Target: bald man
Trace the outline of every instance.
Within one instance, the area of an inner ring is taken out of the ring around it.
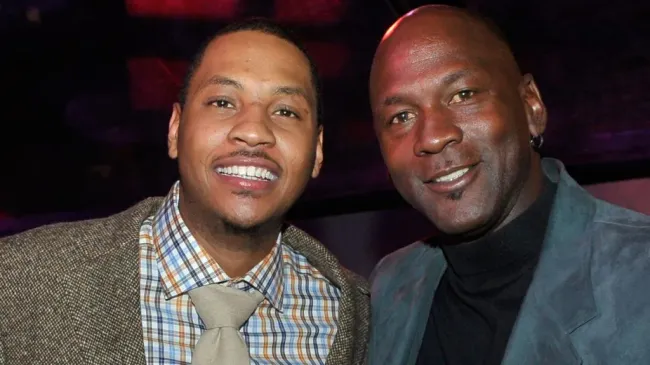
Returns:
[[[370,93],[376,133],[393,182],[403,197],[433,223],[438,233],[426,241],[417,242],[382,259],[372,277],[372,337],[370,347],[370,364],[394,365],[433,364],[469,365],[592,364],[650,364],[650,218],[593,198],[568,175],[560,161],[539,157],[548,115],[532,75],[521,73],[507,43],[490,23],[464,10],[445,6],[428,6],[417,9],[398,20],[386,33],[376,53],[371,72]]]

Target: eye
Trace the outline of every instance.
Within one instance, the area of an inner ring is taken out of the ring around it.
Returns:
[[[219,108],[227,108],[231,109],[234,108],[234,105],[230,102],[224,99],[218,99],[216,100],[211,102],[211,104]]]
[[[408,112],[404,111],[406,112],[401,112],[395,115],[389,120],[389,124],[402,124],[407,123],[415,119],[415,114],[411,112]]]
[[[463,90],[453,95],[450,104],[454,104],[463,102],[468,100],[472,98],[476,93],[475,91],[471,90]]]
[[[275,114],[273,115],[278,115],[283,117],[299,119],[301,118],[294,112],[288,109],[284,108],[282,108],[273,113]]]

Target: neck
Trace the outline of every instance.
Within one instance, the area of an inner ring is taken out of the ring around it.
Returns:
[[[536,260],[540,253],[546,236],[547,226],[551,213],[557,185],[547,179],[544,179],[542,192],[532,205],[508,224],[500,229],[466,244],[441,246],[447,260],[457,275],[477,284],[494,279],[494,275],[482,275],[491,272],[499,276],[498,272],[513,272],[526,265]]]
[[[540,157],[535,151],[531,155],[531,162],[527,180],[519,192],[518,197],[503,220],[498,225],[495,230],[499,230],[500,229],[524,213],[539,198],[543,190],[544,184],[544,174]]]
[[[243,276],[247,273],[267,256],[275,245],[282,226],[281,221],[268,222],[250,229],[243,229],[234,227],[222,218],[206,212],[190,202],[186,201],[181,194],[179,205],[180,214],[188,228],[198,243],[229,277],[234,278]]]

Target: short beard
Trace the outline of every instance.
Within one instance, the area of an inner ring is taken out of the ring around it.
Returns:
[[[214,232],[220,231],[231,237],[237,237],[241,244],[240,250],[252,252],[260,250],[264,246],[270,242],[271,236],[282,224],[277,224],[274,219],[252,225],[247,225],[235,222],[223,216],[214,217],[218,223],[214,223],[212,227],[207,227]]]
[[[221,217],[222,226],[226,234],[233,235],[243,237],[248,237],[250,241],[256,241],[255,237],[256,238],[262,236],[263,234],[264,223],[262,223],[250,226],[246,226],[233,222],[222,217]]]
[[[456,191],[449,194],[448,194],[447,198],[450,200],[454,201],[458,201],[462,199],[463,193],[465,191],[461,190],[460,191]]]
[[[224,234],[239,238],[243,244],[240,250],[251,251],[257,251],[264,243],[268,242],[268,236],[278,229],[282,224],[277,222],[277,219],[270,219],[250,225],[236,222],[212,210],[201,203],[200,199],[196,199],[185,191],[181,190],[183,199],[181,205],[186,206],[186,213],[193,216],[182,217],[185,221],[186,225],[195,227],[198,231],[203,233],[208,240],[217,235]],[[245,192],[239,195],[247,195]],[[181,189],[183,186],[181,180]]]
[[[257,241],[257,238],[263,236],[265,232],[268,232],[270,221],[261,222],[250,226],[239,224],[219,215],[216,220],[221,222],[221,226],[225,233],[245,238],[252,242]],[[235,194],[244,197],[253,198],[253,193],[249,191],[242,191]]]

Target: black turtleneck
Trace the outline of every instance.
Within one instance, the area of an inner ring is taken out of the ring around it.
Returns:
[[[473,242],[441,247],[449,266],[443,275],[435,294],[416,365],[497,365],[501,363],[510,334],[529,285],[540,254],[557,185],[546,179],[540,196],[525,212],[501,229]]]

